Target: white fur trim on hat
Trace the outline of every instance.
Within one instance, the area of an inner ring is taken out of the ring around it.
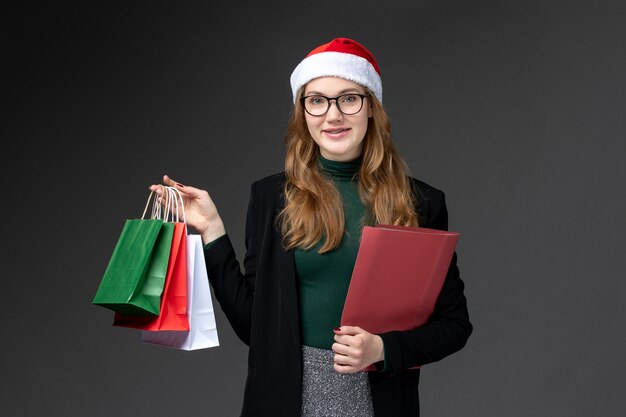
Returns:
[[[310,81],[316,78],[328,76],[343,78],[366,87],[375,95],[378,100],[382,103],[382,82],[378,73],[370,62],[366,59],[353,54],[329,51],[310,55],[300,62],[291,75],[290,80],[294,104],[298,90],[304,85]]]

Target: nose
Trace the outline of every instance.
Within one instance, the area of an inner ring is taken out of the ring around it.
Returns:
[[[329,107],[327,112],[326,115],[327,120],[339,120],[342,118],[343,114],[338,108],[337,99],[331,99],[329,102]]]

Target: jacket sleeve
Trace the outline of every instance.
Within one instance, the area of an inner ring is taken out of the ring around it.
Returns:
[[[409,368],[434,362],[454,353],[464,347],[471,333],[473,328],[470,322],[464,290],[464,284],[460,277],[455,253],[453,257],[445,280],[433,312],[427,324],[415,329],[406,331],[396,331],[380,334],[383,340],[385,349],[385,359],[384,368],[386,372],[397,373]],[[421,226],[443,230],[447,230],[448,217],[445,202],[445,195],[439,190],[431,189],[432,196],[423,202],[428,205],[425,219]]]
[[[256,218],[258,214],[256,191],[256,182],[251,188],[246,221],[245,241],[246,253],[244,260],[244,274],[242,272],[233,247],[228,235],[223,236],[215,240],[210,246],[206,247],[204,252],[209,280],[213,288],[215,296],[236,334],[245,344],[249,345],[250,340],[252,308],[254,298],[258,234]]]

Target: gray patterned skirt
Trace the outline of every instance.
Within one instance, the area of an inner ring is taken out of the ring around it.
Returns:
[[[334,351],[305,346],[303,346],[302,417],[358,417],[374,417],[369,381],[367,372],[363,371],[349,374],[344,374],[336,372],[333,367]]]

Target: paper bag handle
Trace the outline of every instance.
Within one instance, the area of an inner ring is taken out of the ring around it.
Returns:
[[[142,214],[141,219],[144,219],[151,201],[152,199],[152,208],[151,219],[162,219],[165,221],[179,222],[182,213],[183,224],[184,222],[186,225],[186,217],[183,197],[180,191],[174,187],[159,185],[162,190],[162,198],[165,200],[160,204],[157,203],[157,197],[153,197],[155,191],[151,191]],[[176,214],[174,216],[174,209],[176,210]]]
[[[153,190],[150,193],[143,212],[141,218],[142,220],[145,219],[145,216],[151,201],[152,200],[152,210],[151,217],[152,219],[159,218],[160,218],[161,212],[161,206],[160,204],[156,204],[157,198],[152,199],[153,196],[155,194]],[[167,204],[167,200],[168,198],[163,191],[163,195],[165,195],[166,203],[164,204]],[[163,190],[164,192],[164,187],[160,186]]]

